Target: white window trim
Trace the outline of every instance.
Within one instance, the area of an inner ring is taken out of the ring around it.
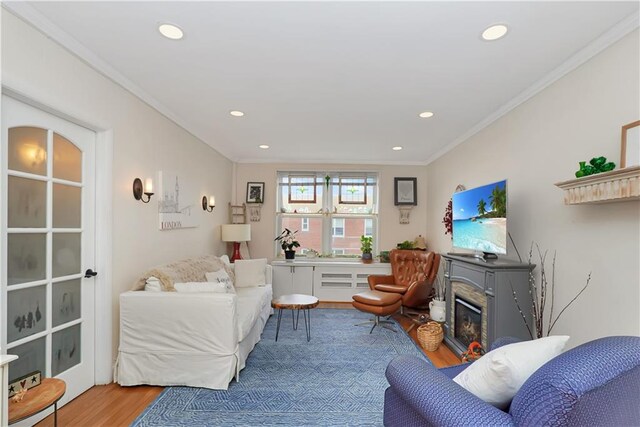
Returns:
[[[310,229],[310,220],[308,217],[305,217],[301,218],[301,231],[304,232],[308,232]]]
[[[333,219],[341,218],[345,220],[351,217],[372,220],[373,226],[373,251],[377,253],[379,233],[377,225],[378,219],[380,179],[379,171],[366,170],[362,171],[325,171],[283,170],[277,172],[276,179],[277,199],[277,209],[275,219],[275,235],[279,235],[282,231],[282,218],[295,216],[306,218],[317,217],[322,218],[321,246],[320,253],[325,254],[332,254],[333,237],[343,238],[346,236],[346,221],[342,235],[333,235]],[[322,207],[321,212],[312,213],[306,212],[300,213],[284,212],[280,210],[284,205],[282,197],[282,178],[294,175],[308,175],[316,175],[318,186],[323,188],[322,195],[319,199]],[[373,207],[372,211],[365,213],[342,213],[334,212],[333,199],[333,187],[340,176],[357,176],[366,175],[368,182],[367,186],[373,189],[371,200]],[[281,247],[274,241],[274,252],[276,257],[282,256]],[[327,187],[324,180],[325,175],[331,176],[331,191],[327,193]]]

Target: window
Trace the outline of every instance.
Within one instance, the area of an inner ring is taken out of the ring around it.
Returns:
[[[373,236],[373,220],[369,218],[365,218],[367,219],[364,219],[364,236],[370,237],[368,236]]]
[[[283,172],[278,172],[277,217],[276,236],[285,228],[301,231],[296,236],[301,246],[297,254],[302,255],[311,248],[319,253],[337,256],[360,256],[360,235],[373,237],[375,252],[376,244],[377,203],[378,195],[378,177],[376,172]],[[274,246],[277,254],[282,254],[280,246]]]
[[[335,237],[344,237],[345,227],[345,222],[344,218],[334,218],[332,221],[332,236]]]

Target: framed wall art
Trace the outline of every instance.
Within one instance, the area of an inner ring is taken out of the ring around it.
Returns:
[[[622,126],[621,145],[621,153],[620,168],[622,168],[640,165],[640,120]]]
[[[199,198],[194,194],[192,185],[187,185],[184,177],[180,176],[175,172],[159,171],[159,177],[160,187],[158,204],[159,220],[159,230],[168,230],[198,227],[198,221],[196,216],[193,211],[197,205],[196,200],[199,202]]]
[[[417,206],[417,178],[413,177],[396,177],[394,180],[394,204],[397,206],[404,205]]]
[[[264,203],[264,190],[265,182],[248,182],[247,184],[246,203]]]

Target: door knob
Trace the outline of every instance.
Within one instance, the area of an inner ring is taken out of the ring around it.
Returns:
[[[95,277],[98,273],[93,271],[92,269],[87,269],[84,276],[86,278],[90,278]]]

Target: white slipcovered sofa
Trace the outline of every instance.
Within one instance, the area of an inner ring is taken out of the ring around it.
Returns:
[[[120,333],[119,350],[114,373],[114,381],[124,386],[145,384],[166,386],[177,385],[226,390],[234,377],[238,380],[249,354],[259,340],[267,319],[273,312],[270,304],[272,297],[272,268],[264,261],[264,279],[261,285],[235,288],[235,293],[192,292],[188,293],[169,291],[162,292],[130,291],[120,295]],[[188,273],[172,270],[170,265],[151,270],[141,280],[167,272],[175,282],[185,276],[188,281],[200,282],[206,280],[203,273],[201,280],[188,280],[201,278],[200,273],[187,267]],[[191,260],[182,261],[176,264],[198,265],[196,270],[207,270],[210,261],[217,265],[218,257],[206,256]],[[236,266],[226,263],[225,267],[232,277]],[[140,281],[135,288],[140,289]]]

